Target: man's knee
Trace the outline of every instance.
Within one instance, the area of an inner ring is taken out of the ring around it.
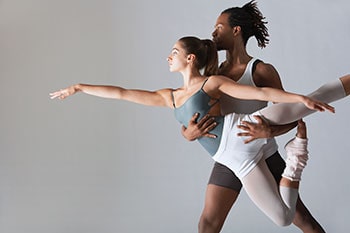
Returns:
[[[212,216],[210,216],[202,215],[199,221],[198,225],[198,229],[200,233],[203,232],[220,232],[220,230],[222,227],[223,220],[219,218]]]

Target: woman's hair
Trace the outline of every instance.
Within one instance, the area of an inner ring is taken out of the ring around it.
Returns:
[[[229,8],[223,11],[222,14],[224,13],[229,14],[229,23],[231,27],[240,26],[241,28],[244,45],[246,45],[249,38],[253,36],[257,39],[258,45],[260,48],[266,47],[269,41],[268,36],[269,36],[268,31],[265,25],[268,22],[263,21],[265,18],[257,7],[257,3],[252,0],[246,4],[242,7],[235,7]]]
[[[189,36],[179,39],[179,41],[184,49],[187,53],[188,54],[194,54],[196,58],[194,63],[195,67],[199,69],[199,70],[204,68],[204,70],[203,75],[207,76],[214,75],[218,73],[218,56],[216,46],[214,42],[208,39],[200,39],[196,37],[190,36]]]

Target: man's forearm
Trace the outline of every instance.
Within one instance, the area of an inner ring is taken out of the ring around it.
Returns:
[[[279,136],[286,133],[297,126],[298,125],[297,121],[284,125],[271,125],[269,126],[271,131],[270,131],[271,133],[270,137],[274,137]]]

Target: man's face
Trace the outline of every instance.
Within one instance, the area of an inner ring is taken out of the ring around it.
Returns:
[[[229,24],[229,15],[225,13],[220,15],[217,19],[214,30],[212,33],[212,38],[216,45],[218,50],[227,50],[231,47],[233,46],[233,29]]]

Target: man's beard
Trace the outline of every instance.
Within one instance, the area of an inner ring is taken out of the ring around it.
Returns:
[[[222,46],[218,45],[216,46],[217,50],[218,51],[227,50]]]
[[[221,44],[213,39],[214,44],[215,43],[217,51],[218,51],[226,50]]]

